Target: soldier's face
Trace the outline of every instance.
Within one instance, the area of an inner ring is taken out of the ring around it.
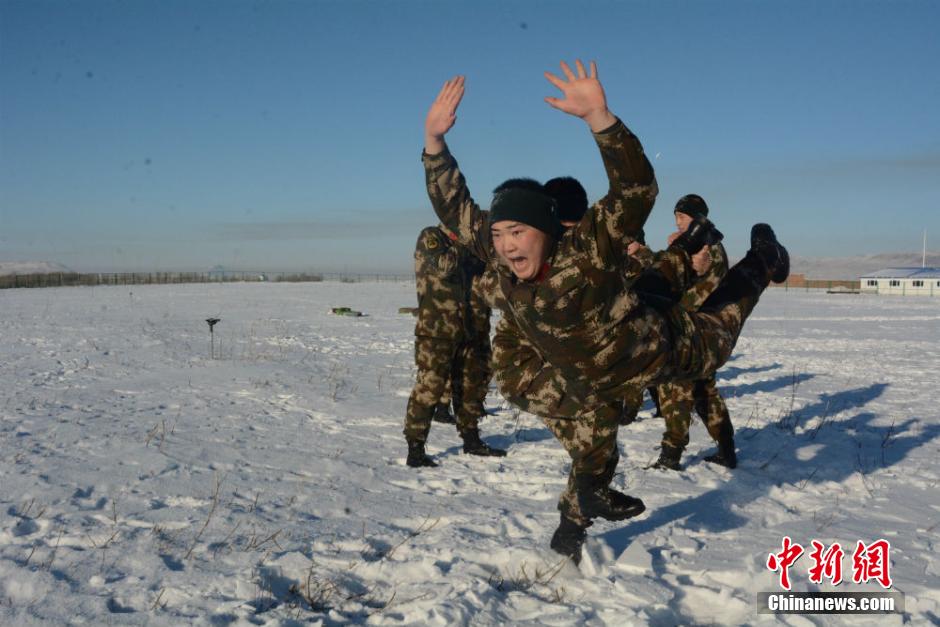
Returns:
[[[687,230],[693,219],[690,215],[680,212],[676,212],[674,213],[677,229],[681,234]]]
[[[507,265],[516,277],[522,280],[530,280],[535,278],[539,273],[551,249],[552,239],[549,235],[533,227],[514,221],[505,220],[494,223],[491,227],[492,240],[496,251],[502,262]]]

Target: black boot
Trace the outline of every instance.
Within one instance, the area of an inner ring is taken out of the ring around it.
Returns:
[[[407,440],[408,446],[408,454],[406,462],[408,466],[417,468],[420,467],[436,467],[439,465],[426,455],[424,442],[416,440]]]
[[[504,457],[508,453],[504,450],[491,447],[481,440],[478,429],[470,429],[460,434],[463,441],[463,452],[466,454],[482,456]]]
[[[435,422],[447,424],[456,424],[456,419],[449,409],[448,404],[442,403],[437,403],[432,419]]]
[[[629,401],[624,401],[619,422],[620,426],[625,426],[631,424],[636,420],[639,410],[639,406]]]
[[[723,234],[704,216],[699,215],[694,217],[688,228],[672,242],[671,247],[676,247],[686,252],[690,257],[700,251],[704,246],[720,243],[723,238]]]
[[[582,515],[587,518],[601,517],[613,521],[624,520],[638,515],[645,511],[645,505],[640,499],[626,495],[609,487],[605,481],[605,477],[590,475],[579,475],[575,478],[578,502]]]
[[[783,282],[789,276],[789,257],[785,248],[779,244],[771,228],[765,224],[755,224],[751,232],[751,246],[744,258],[732,267],[716,289],[700,307],[699,312],[718,312],[731,303],[737,305],[745,318],[749,315],[763,291],[771,281]]]
[[[787,250],[779,243],[773,230],[768,224],[758,223],[753,226],[751,232],[751,250],[755,252],[767,269],[770,281],[780,283],[786,280],[789,274],[790,262]]]
[[[575,564],[579,564],[582,556],[582,549],[586,536],[586,528],[570,520],[562,514],[559,526],[555,531],[551,539],[550,545],[553,550],[564,556],[570,557]]]
[[[663,442],[660,455],[657,461],[653,464],[652,468],[680,471],[682,468],[680,464],[680,460],[682,455],[683,449]]]
[[[737,460],[733,436],[722,437],[718,444],[718,453],[707,456],[703,459],[707,462],[714,463],[732,469],[736,468]]]

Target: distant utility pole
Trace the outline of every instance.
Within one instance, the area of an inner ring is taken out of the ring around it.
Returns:
[[[924,232],[923,243],[922,269],[926,267],[926,250],[927,232],[925,228]]]
[[[205,320],[209,326],[210,334],[210,359],[214,359],[214,325],[220,322],[220,318],[212,317]],[[220,341],[220,355],[221,353],[221,339]]]

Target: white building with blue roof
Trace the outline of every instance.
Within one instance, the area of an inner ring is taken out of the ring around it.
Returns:
[[[865,293],[870,293],[900,295],[913,295],[940,296],[940,268],[924,267],[888,268],[864,275],[860,279],[860,292]]]

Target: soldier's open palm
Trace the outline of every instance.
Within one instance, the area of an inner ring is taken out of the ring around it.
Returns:
[[[445,82],[445,83],[428,111],[425,126],[426,136],[433,138],[442,138],[456,122],[456,111],[464,93],[464,76],[457,76]]]
[[[607,107],[605,94],[602,86],[597,77],[597,71],[595,62],[590,62],[590,74],[587,73],[581,61],[577,59],[576,64],[577,75],[564,61],[560,64],[565,80],[549,72],[545,72],[545,78],[563,92],[564,98],[545,97],[545,101],[554,108],[583,119],[592,113],[606,111]]]

